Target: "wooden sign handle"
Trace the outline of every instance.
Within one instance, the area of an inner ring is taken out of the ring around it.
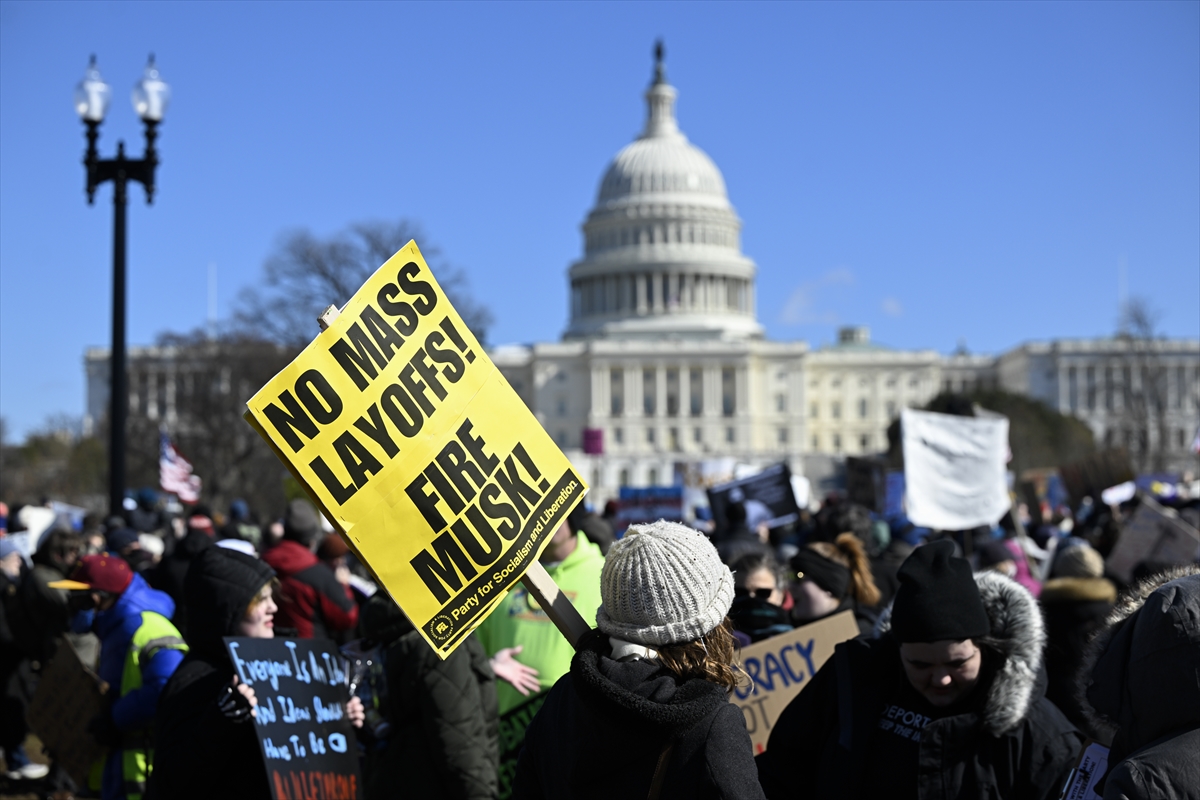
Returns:
[[[577,649],[581,639],[591,628],[539,561],[534,561],[521,580],[524,585],[571,645]]]

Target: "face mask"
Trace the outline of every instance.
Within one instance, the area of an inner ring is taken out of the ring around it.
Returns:
[[[74,613],[71,622],[71,629],[73,633],[82,634],[90,632],[94,623],[95,609],[88,609]]]

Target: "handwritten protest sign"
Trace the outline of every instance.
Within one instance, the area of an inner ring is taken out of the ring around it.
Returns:
[[[502,715],[499,720],[500,765],[498,773],[499,777],[499,800],[507,800],[511,795],[519,756],[524,743],[526,730],[541,707],[548,693],[543,692],[530,698]]]
[[[68,640],[60,638],[53,658],[43,671],[26,715],[30,727],[38,736],[55,760],[79,786],[85,786],[91,766],[104,755],[105,751],[86,729],[88,722],[99,713],[103,705],[104,683],[85,666]]]
[[[289,365],[248,401],[247,419],[269,443],[442,659],[454,650],[537,560],[557,528],[587,491],[585,483],[497,369],[448,300],[412,241],[372,274],[325,330]]]
[[[1126,525],[1106,561],[1108,571],[1123,582],[1132,582],[1136,566],[1143,561],[1159,564],[1187,564],[1195,562],[1200,548],[1200,532],[1179,517],[1173,509],[1165,508],[1148,496],[1143,495],[1141,505]]]
[[[274,800],[308,800],[314,798],[354,800],[363,796],[354,729],[346,717],[345,706],[349,698],[344,661],[332,641],[313,639],[225,637],[225,644],[239,680],[254,690],[257,701],[255,727]]]
[[[741,708],[756,754],[765,751],[771,729],[784,709],[803,688],[832,654],[836,645],[858,635],[859,630],[852,611],[845,611],[828,618],[753,644],[740,652],[742,668],[751,678],[751,686],[738,686],[731,700]]]

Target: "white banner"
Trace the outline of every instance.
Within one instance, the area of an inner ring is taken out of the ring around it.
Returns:
[[[975,418],[904,409],[901,419],[905,468],[907,515],[915,525],[940,530],[962,530],[995,523],[1010,509],[1006,473],[1009,421],[1003,417]]]

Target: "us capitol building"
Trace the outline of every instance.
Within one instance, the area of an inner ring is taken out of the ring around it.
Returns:
[[[593,504],[615,496],[620,486],[670,485],[678,468],[725,456],[754,467],[787,461],[794,474],[805,474],[814,457],[878,453],[887,448],[886,429],[902,407],[922,406],[941,391],[998,387],[1038,398],[1089,423],[1099,443],[1122,444],[1113,423],[1120,409],[1113,375],[1120,379],[1121,344],[1113,340],[1067,340],[1023,345],[1000,356],[941,355],[933,351],[898,351],[871,343],[867,328],[842,328],[836,345],[813,351],[803,342],[767,341],[755,314],[755,264],[740,248],[741,222],[728,198],[722,174],[712,160],[680,131],[675,114],[676,90],[667,81],[661,56],[646,94],[647,114],[644,132],[616,155],[601,179],[597,199],[584,224],[584,256],[569,267],[570,322],[560,342],[495,348],[493,361],[591,484]],[[1171,421],[1169,446],[1187,460],[1187,445],[1196,429],[1200,340],[1164,342],[1170,386],[1179,403]]]
[[[867,328],[843,328],[835,345],[813,351],[802,341],[768,341],[755,313],[756,264],[740,251],[740,224],[717,165],[681,132],[674,114],[676,90],[667,82],[660,56],[646,98],[647,116],[643,133],[616,155],[601,179],[596,203],[584,222],[584,256],[569,267],[570,322],[560,342],[494,348],[492,359],[592,486],[591,501],[598,504],[616,495],[620,486],[671,485],[680,470],[733,461],[751,467],[786,461],[795,475],[813,475],[841,456],[877,453],[887,449],[886,428],[903,407],[921,407],[940,392],[994,387],[1030,396],[1087,422],[1100,445],[1137,445],[1122,390],[1139,382],[1129,344],[1117,339],[1081,339],[1026,343],[997,356],[895,350],[872,343]],[[1200,339],[1154,341],[1154,355],[1165,373],[1165,448],[1173,469],[1196,469],[1190,443],[1200,421]],[[187,366],[170,347],[132,347],[129,360],[130,411],[173,426],[182,422],[190,380]],[[90,434],[106,411],[108,400],[108,349],[92,348],[86,353],[87,403],[83,429]]]

